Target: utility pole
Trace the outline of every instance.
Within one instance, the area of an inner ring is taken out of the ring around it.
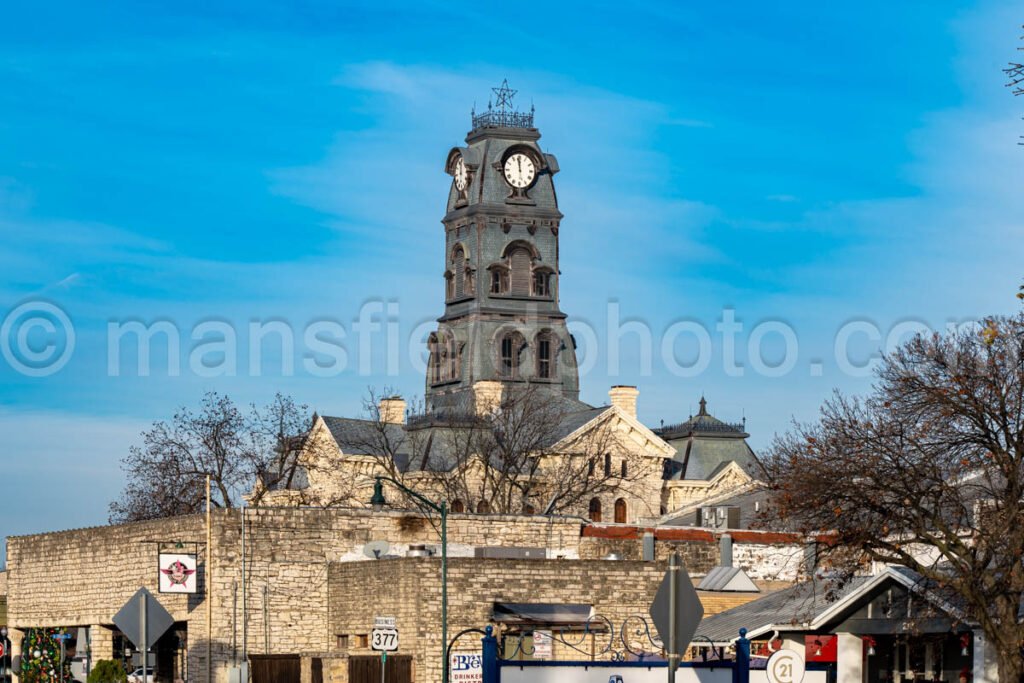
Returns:
[[[212,608],[212,561],[213,555],[212,532],[211,497],[211,478],[209,473],[206,478],[206,517],[207,533],[205,579],[207,610],[207,656],[206,677],[207,683],[213,683],[212,668],[213,651],[212,622],[213,613]]]

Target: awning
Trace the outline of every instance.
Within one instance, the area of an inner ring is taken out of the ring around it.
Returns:
[[[586,623],[593,613],[592,605],[582,604],[525,603],[515,603],[495,602],[493,610],[493,620],[499,624],[520,625],[539,625],[560,626],[582,625]]]

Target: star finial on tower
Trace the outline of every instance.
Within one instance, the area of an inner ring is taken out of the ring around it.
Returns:
[[[506,77],[500,87],[491,89],[497,97],[496,107],[502,111],[509,111],[514,110],[512,100],[518,91],[510,88]]]

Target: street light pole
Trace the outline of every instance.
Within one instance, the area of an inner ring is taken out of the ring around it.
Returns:
[[[441,527],[440,533],[441,539],[441,586],[442,592],[441,617],[442,643],[441,648],[442,660],[442,683],[448,683],[448,674],[449,664],[447,660],[448,632],[447,616],[448,608],[447,575],[447,522],[448,508],[445,500],[437,504],[393,478],[388,476],[377,476],[375,479],[374,492],[370,502],[375,511],[380,511],[387,503],[383,493],[383,481],[388,481],[404,492],[417,500],[426,507],[438,513],[440,517]]]

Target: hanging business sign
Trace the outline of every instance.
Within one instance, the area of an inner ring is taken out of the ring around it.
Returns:
[[[449,677],[452,683],[483,683],[482,655],[480,651],[469,652],[452,652],[450,656]]]
[[[167,553],[161,552],[158,556],[158,577],[159,593],[178,593],[193,594],[197,592],[197,555],[185,553]]]

